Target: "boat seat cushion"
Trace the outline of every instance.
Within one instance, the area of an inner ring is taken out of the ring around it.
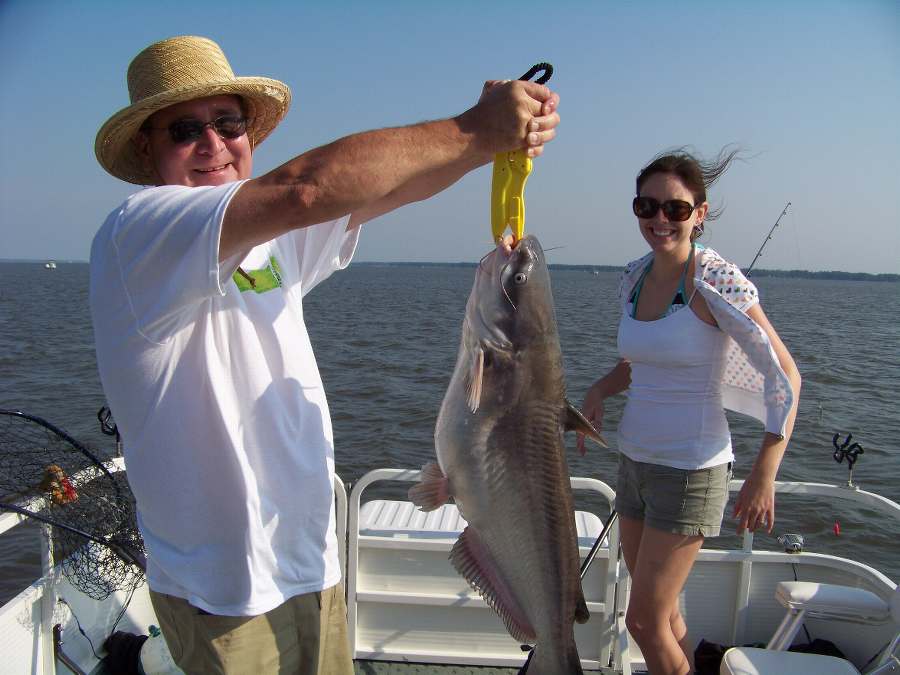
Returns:
[[[720,675],[784,675],[790,673],[815,673],[815,675],[859,675],[859,671],[848,661],[836,657],[814,654],[767,650],[760,648],[735,647],[726,651],[720,666]]]
[[[889,604],[868,590],[838,585],[810,582],[786,581],[778,583],[775,597],[785,607],[797,610],[805,609],[809,614],[842,616],[853,615],[862,620],[873,622],[887,622],[891,616]]]

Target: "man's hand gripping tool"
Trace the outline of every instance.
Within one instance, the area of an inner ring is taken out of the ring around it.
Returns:
[[[495,154],[492,179],[491,218],[492,233],[495,243],[501,239],[508,226],[517,241],[523,237],[525,220],[524,189],[528,177],[532,170],[532,161],[524,149]],[[545,84],[553,74],[553,67],[548,63],[538,63],[518,79],[526,82],[543,70],[542,75],[535,80],[538,84]]]

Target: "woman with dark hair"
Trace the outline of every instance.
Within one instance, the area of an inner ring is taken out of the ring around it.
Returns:
[[[736,266],[697,242],[706,222],[720,215],[710,209],[706,192],[736,158],[737,150],[724,150],[714,161],[703,162],[682,149],[658,156],[638,174],[633,208],[641,233],[652,251],[626,266],[618,289],[622,315],[618,333],[619,363],[588,390],[584,403],[584,414],[600,429],[605,398],[627,390],[628,400],[618,429],[619,469],[615,507],[620,517],[622,551],[632,580],[626,625],[638,644],[653,675],[690,672],[692,652],[677,600],[704,540],[720,533],[734,457],[724,408],[752,415],[766,424],[761,447],[734,505],[738,533],[762,527],[771,532],[774,521],[774,480],[793,427],[801,379],[793,359],[760,306],[756,288]]]

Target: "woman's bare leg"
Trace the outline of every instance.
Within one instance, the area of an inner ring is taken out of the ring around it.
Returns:
[[[693,672],[694,668],[693,647],[690,643],[690,641],[687,627],[676,601],[676,605],[670,620],[670,625],[673,633],[681,648],[684,653],[689,665],[689,672]]]
[[[686,626],[678,608],[678,598],[703,541],[703,536],[676,535],[644,526],[643,521],[620,517],[620,529],[623,554],[632,578],[631,594],[625,624],[641,649],[651,675],[686,674],[691,670],[690,650]]]

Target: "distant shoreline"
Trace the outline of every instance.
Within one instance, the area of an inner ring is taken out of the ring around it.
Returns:
[[[805,270],[777,270],[755,269],[749,276],[753,278],[771,277],[782,278],[800,278],[833,280],[895,282],[900,281],[900,274],[884,273],[858,273],[838,271],[823,271],[813,272]],[[477,263],[472,262],[380,262],[366,261],[368,262],[354,262],[353,265],[362,265],[388,267],[392,266],[401,267],[454,267],[475,268]],[[552,263],[548,266],[552,269],[589,272],[621,272],[623,266],[599,265],[573,265]]]
[[[752,278],[772,277],[777,278],[799,278],[819,280],[867,281],[888,282],[900,282],[900,274],[888,273],[867,273],[835,271],[779,270],[757,269],[749,273]],[[455,267],[474,268],[479,263],[471,262],[393,262],[360,261],[352,263],[356,266],[403,267]],[[622,266],[600,265],[573,265],[552,263],[548,266],[552,269],[589,272],[621,272]],[[0,263],[38,264],[43,265],[49,260],[19,259],[10,259],[0,258]],[[69,264],[88,265],[86,261],[56,260],[56,264]]]

